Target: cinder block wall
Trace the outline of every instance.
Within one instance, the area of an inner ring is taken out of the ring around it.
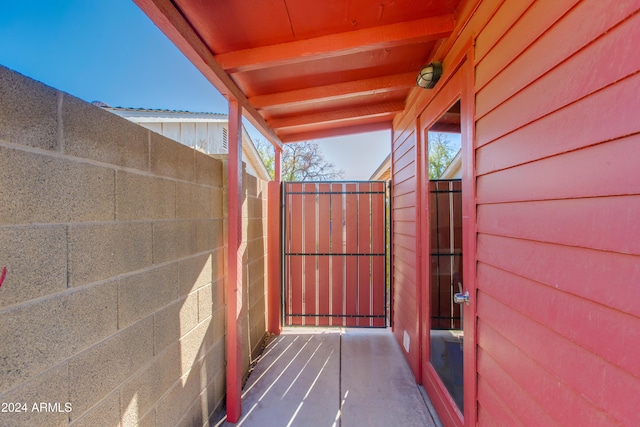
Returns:
[[[267,278],[266,274],[267,208],[267,183],[251,175],[244,173],[243,226],[244,267],[243,276],[243,357],[244,375],[248,376],[248,369],[260,352],[266,329],[266,288]]]
[[[26,404],[26,413],[0,413],[0,425],[147,426],[201,425],[224,405],[225,367],[225,311],[224,300],[225,252],[223,163],[163,137],[91,105],[0,66],[0,268],[7,266],[7,276],[0,289],[0,402]],[[255,310],[255,337],[264,333],[264,315]],[[251,271],[254,256],[264,260],[264,253],[248,250],[246,271]],[[33,405],[48,404],[46,412],[36,412]],[[257,278],[249,283],[255,288],[264,289]]]

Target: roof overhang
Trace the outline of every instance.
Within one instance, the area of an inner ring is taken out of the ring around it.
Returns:
[[[137,4],[227,99],[236,99],[243,108],[243,114],[275,146],[281,147],[283,143],[385,129],[391,129],[394,116],[403,110],[420,68],[432,59],[437,48],[454,30],[454,16],[459,0],[448,0],[415,3],[409,0],[384,0],[377,2],[366,0],[329,0],[325,2],[288,2],[284,0],[239,0],[212,3],[195,0],[134,0]]]

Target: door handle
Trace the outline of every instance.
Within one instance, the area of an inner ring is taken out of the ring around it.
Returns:
[[[453,297],[454,302],[458,304],[460,304],[464,303],[469,306],[469,292],[468,290],[463,293],[455,293]]]
[[[462,292],[462,283],[460,279],[460,276],[458,272],[455,272],[453,278],[456,283],[457,283],[458,287],[459,293],[454,293],[453,298],[454,303],[460,304],[464,303],[469,306],[469,294],[468,290],[463,293]]]

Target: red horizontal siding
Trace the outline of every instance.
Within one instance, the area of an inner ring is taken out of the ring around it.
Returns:
[[[500,401],[508,408],[519,421],[530,427],[548,427],[558,424],[549,415],[532,397],[531,390],[523,387],[504,371],[500,365],[492,358],[488,352],[478,352],[478,377],[479,399],[484,402],[484,397],[480,392],[480,388],[490,388],[493,394],[487,398]],[[504,396],[504,400],[498,396]],[[495,391],[499,390],[500,395]]]
[[[608,85],[613,81],[618,81],[636,72],[640,67],[640,34],[640,15],[637,15],[614,28],[606,37],[601,37],[556,67],[553,73],[545,74],[491,111],[478,121],[479,128],[487,129],[483,134],[483,138],[489,138],[493,135],[503,135],[527,124],[549,113],[576,101]],[[615,67],[612,67],[610,62],[601,60],[605,55],[616,58]]]
[[[479,205],[477,214],[479,226],[478,232],[560,244],[630,254],[640,255],[640,239],[628,239],[629,235],[640,236],[640,222],[638,218],[640,211],[640,196],[617,196],[582,199],[567,199],[538,202],[519,202],[504,204]]]
[[[504,402],[491,388],[483,379],[483,377],[478,377],[478,398],[482,403],[479,408],[479,413],[482,413],[479,417],[480,425],[487,426],[494,425],[525,426],[514,414],[510,409],[511,403]]]
[[[528,84],[535,81],[546,74],[554,67],[611,29],[638,9],[638,4],[631,1],[618,2],[613,8],[609,2],[597,0],[588,0],[580,3],[568,13],[534,44],[524,51],[511,63],[500,72],[510,78],[496,78],[486,85],[477,95],[477,117],[481,117]],[[566,28],[580,29],[567,32]],[[568,84],[570,79],[566,79],[563,84]],[[583,24],[590,19],[590,25]],[[610,61],[601,61],[605,63],[614,64]],[[478,42],[483,38],[480,34]],[[597,19],[592,18],[597,15]]]
[[[551,425],[556,424],[567,426],[594,426],[614,425],[614,420],[601,411],[594,410],[585,399],[539,365],[529,356],[497,331],[499,327],[480,320],[478,326],[479,345],[478,356],[479,365],[478,370],[485,370],[480,363],[484,357],[484,352],[488,353],[513,381],[524,390],[529,392],[531,401],[543,408],[554,421]],[[504,399],[510,399],[505,389],[496,390],[496,394]],[[480,399],[480,405],[484,405],[484,401]],[[502,425],[509,425],[506,423],[498,423]]]
[[[495,236],[478,234],[478,260],[501,269],[572,294],[635,316],[640,318],[640,293],[637,285],[640,281],[640,260],[635,255],[622,255],[615,253]]]
[[[481,88],[502,70],[530,44],[535,41],[546,32],[548,28],[574,5],[580,0],[538,0],[521,16],[516,15],[504,16],[503,19],[509,19],[517,21],[493,47],[480,64],[476,73],[476,87]],[[490,23],[487,27],[488,28],[494,23]]]
[[[504,3],[479,35],[476,46],[476,167],[477,209],[478,421],[500,425],[640,425],[640,416],[635,401],[640,394],[640,264],[640,123],[638,119],[640,76],[640,1],[587,0],[533,1]]]
[[[573,419],[560,420],[568,425],[570,420],[574,425],[599,425],[610,424],[614,420],[631,425],[640,425],[640,413],[634,405],[636,397],[640,395],[640,383],[637,378],[616,367],[589,351],[567,340],[536,322],[503,304],[486,294],[482,294],[482,298],[478,298],[479,310],[482,305],[483,321],[490,325],[509,341],[508,345],[520,352],[533,360],[551,376],[555,377],[576,395],[567,394],[565,398],[554,397],[553,405],[559,416],[563,413],[560,407],[565,405],[574,407]],[[547,403],[546,408],[552,409]],[[584,415],[584,420],[579,419]]]
[[[505,136],[500,137],[490,144],[477,151],[477,170],[480,175],[569,151],[578,149],[640,132],[640,125],[636,119],[636,109],[640,107],[640,103],[635,91],[640,83],[640,78],[635,75],[614,86],[610,86],[588,97]],[[605,110],[602,105],[609,105]],[[489,142],[490,138],[486,138],[485,142]]]
[[[640,161],[640,134],[557,156],[556,156],[479,177],[477,181],[477,195],[478,203],[488,203],[554,199],[640,194],[640,179],[629,179],[638,173]],[[640,73],[638,82],[640,86]]]
[[[572,342],[584,348],[640,379],[640,358],[632,356],[640,350],[640,319],[568,293],[560,292],[553,288],[481,263],[478,269],[478,277],[484,284],[483,291],[495,299],[544,326],[556,332]],[[568,307],[564,310],[559,310],[558,307]]]

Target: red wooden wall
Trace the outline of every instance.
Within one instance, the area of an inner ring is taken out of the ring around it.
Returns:
[[[415,129],[410,122],[408,128],[396,134],[392,150],[393,189],[392,196],[392,225],[393,235],[392,239],[393,321],[393,330],[397,340],[401,344],[406,357],[416,378],[420,377],[419,360],[419,340],[418,333],[419,319],[418,294],[418,277],[416,257],[418,238],[416,203],[417,191],[416,164],[416,134]],[[408,341],[409,353],[404,346],[406,342],[405,331],[409,339]]]
[[[479,37],[476,49],[477,220],[478,352],[478,416],[481,424],[493,422],[534,425],[640,425],[640,412],[637,407],[640,390],[640,139],[640,20],[638,1],[556,1],[538,1],[522,11],[504,3]]]
[[[479,425],[640,425],[637,403],[640,392],[640,90],[640,0],[563,0],[511,1],[481,0],[471,20],[459,19],[458,36],[441,48],[445,69],[470,37],[475,36],[475,156],[477,199],[477,416]],[[402,331],[414,328],[418,285],[411,275],[415,268],[416,232],[402,221],[410,221],[416,210],[401,204],[394,207],[394,260],[396,336],[402,344]],[[413,97],[404,116],[395,122],[393,176],[395,203],[415,193],[413,171],[414,157],[402,158],[415,143],[416,119],[432,95],[424,92]],[[417,362],[416,355],[407,355],[412,368]]]

